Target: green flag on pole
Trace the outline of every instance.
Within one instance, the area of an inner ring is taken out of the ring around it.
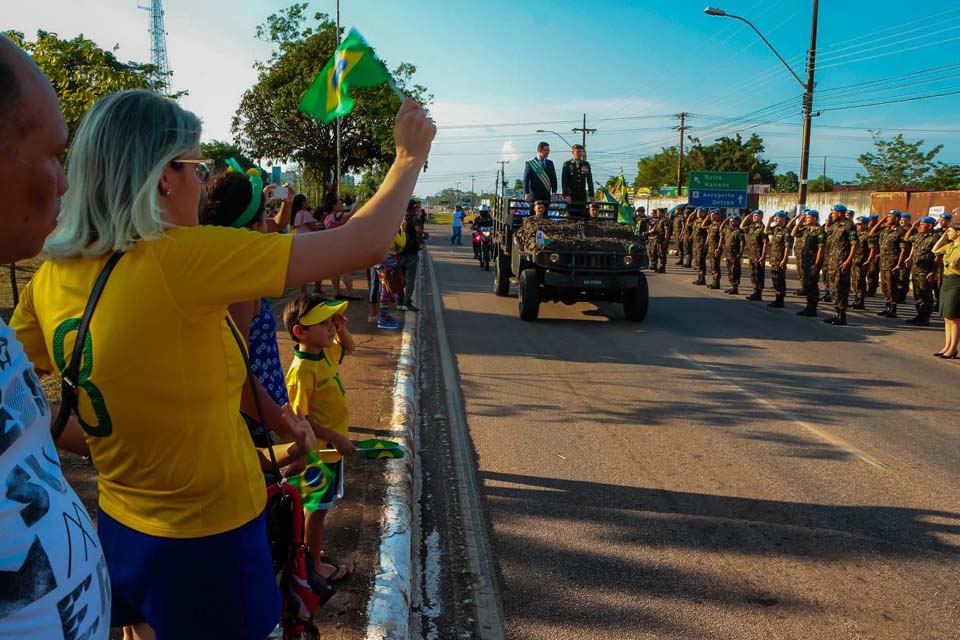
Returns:
[[[316,119],[325,124],[350,113],[355,104],[349,93],[349,88],[365,88],[393,82],[390,74],[382,62],[377,59],[373,51],[356,30],[352,29],[341,44],[337,48],[332,58],[325,66],[302,97],[298,107],[299,111]]]

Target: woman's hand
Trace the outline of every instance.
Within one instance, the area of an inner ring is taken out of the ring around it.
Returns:
[[[420,104],[408,97],[401,106],[397,114],[394,134],[397,153],[397,158],[408,158],[418,162],[424,162],[429,154],[432,142],[436,134],[436,126],[427,116]]]
[[[304,455],[316,447],[316,437],[312,428],[306,417],[297,415],[289,404],[286,404],[281,407],[281,418],[294,437],[294,441],[297,445],[297,451],[300,455]]]
[[[335,437],[329,441],[342,456],[349,456],[357,453],[357,449],[350,439],[346,436],[338,433]]]

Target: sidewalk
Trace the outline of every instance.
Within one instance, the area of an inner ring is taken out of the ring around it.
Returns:
[[[315,617],[324,640],[356,640],[365,637],[367,629],[367,611],[376,575],[381,532],[380,521],[386,489],[385,464],[374,461],[355,460],[348,465],[344,498],[330,514],[324,548],[331,557],[347,565],[353,575],[336,585],[338,593]],[[347,311],[348,325],[357,342],[357,351],[344,360],[341,370],[350,405],[352,439],[395,436],[389,429],[393,408],[393,391],[402,332],[379,330],[366,322],[370,306],[365,300],[352,301]],[[97,500],[97,472],[90,463],[74,455],[60,452],[64,473],[96,522]],[[277,319],[281,361],[285,371],[293,356],[293,343],[282,324],[282,310],[287,301],[299,293],[291,289],[283,298],[272,300],[271,306]],[[366,282],[361,271],[354,281],[354,291],[365,298]],[[59,388],[49,387],[48,394],[52,400],[59,400]],[[324,288],[328,294],[332,292],[329,284]],[[402,320],[402,311],[397,317]]]

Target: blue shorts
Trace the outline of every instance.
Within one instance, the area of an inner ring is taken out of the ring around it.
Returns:
[[[110,626],[123,626],[146,622],[155,630],[157,640],[263,640],[275,627],[281,617],[281,596],[275,580],[263,514],[235,530],[202,538],[182,539],[156,537],[130,529],[100,510],[98,516],[98,531],[102,544],[112,585],[113,605]]]

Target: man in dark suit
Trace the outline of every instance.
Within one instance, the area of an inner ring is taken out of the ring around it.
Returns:
[[[527,202],[531,202],[543,200],[548,202],[555,201],[558,188],[558,181],[553,162],[548,159],[550,148],[548,143],[540,142],[537,149],[537,155],[525,164],[523,183]]]

